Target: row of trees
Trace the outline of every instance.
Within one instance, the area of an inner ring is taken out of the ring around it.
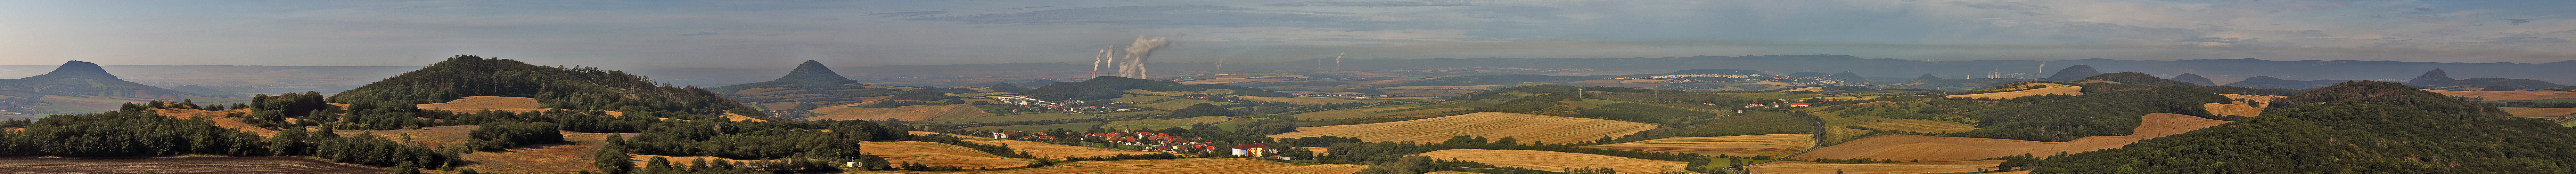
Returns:
[[[161,116],[141,105],[129,105],[119,110],[99,113],[58,115],[28,122],[21,131],[0,131],[0,156],[37,156],[104,157],[197,155],[248,156],[312,156],[339,162],[411,170],[452,166],[457,161],[455,156],[460,150],[438,150],[417,144],[403,143],[370,133],[361,133],[354,136],[341,136],[326,128],[315,134],[300,126],[291,127],[269,137],[229,128],[217,127],[209,117],[194,117],[188,120]]]

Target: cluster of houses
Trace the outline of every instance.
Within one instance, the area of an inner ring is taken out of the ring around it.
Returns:
[[[1241,156],[1268,156],[1279,152],[1264,144],[1256,143],[1234,145],[1230,147],[1194,141],[1204,139],[1199,137],[1178,137],[1165,133],[1160,133],[1140,131],[1130,131],[1126,132],[1098,133],[1089,133],[1077,134],[1081,140],[1094,141],[1094,140],[1133,146],[1145,146],[1131,150],[1172,153],[1214,152],[1220,149],[1226,149],[1226,154]],[[1040,132],[1011,131],[993,132],[991,138],[1000,139],[1053,139],[1060,138]]]
[[[1071,106],[1077,103],[1059,103],[1049,102],[1025,96],[1014,96],[1002,96],[992,97],[992,99],[1019,106],[1023,108],[1030,108],[1026,110],[1018,109],[1011,110],[1017,112],[1049,111],[1066,111],[1089,110],[1098,110],[1099,106]]]

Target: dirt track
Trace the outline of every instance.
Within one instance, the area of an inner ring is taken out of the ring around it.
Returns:
[[[21,173],[124,174],[154,172],[169,174],[208,173],[225,174],[254,173],[385,173],[393,171],[384,169],[340,164],[299,157],[188,157],[184,158],[117,159],[18,158],[0,158],[0,173]]]

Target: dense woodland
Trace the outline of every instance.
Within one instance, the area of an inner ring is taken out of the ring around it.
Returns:
[[[2495,108],[2419,90],[2392,82],[2358,81],[2338,84],[2277,101],[2264,115],[2182,134],[2146,140],[2117,149],[2071,154],[2059,154],[2036,162],[2035,171],[2050,173],[2467,173],[2576,173],[2576,151],[2564,146],[2576,143],[2576,130],[2534,119],[2505,118]]]
[[[469,96],[498,96],[535,98],[547,108],[633,112],[667,111],[695,115],[715,115],[730,111],[736,113],[759,113],[754,110],[702,88],[669,86],[665,84],[656,84],[644,76],[612,70],[600,70],[596,67],[552,67],[533,65],[513,60],[460,55],[415,71],[405,73],[331,96],[329,100],[337,103],[364,104],[376,102],[403,102],[421,104],[446,102]]]

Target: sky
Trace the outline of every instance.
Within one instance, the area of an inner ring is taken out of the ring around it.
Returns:
[[[1176,43],[1154,54],[1153,62],[1269,63],[1346,54],[1354,58],[1598,58],[1829,54],[1916,60],[2053,60],[2099,58],[2133,60],[2228,59],[2548,63],[2576,58],[2576,1],[2553,0],[2399,1],[2200,0],[1586,0],[1467,1],[1445,0],[1361,1],[1227,0],[1223,1],[1105,0],[624,1],[363,1],[176,1],[12,0],[0,4],[0,65],[54,65],[70,59],[104,64],[378,66],[422,66],[455,54],[516,59],[542,65],[585,65],[616,69],[669,68],[786,68],[808,59],[839,67],[940,64],[1085,62],[1099,51],[1143,37],[1168,37]]]

